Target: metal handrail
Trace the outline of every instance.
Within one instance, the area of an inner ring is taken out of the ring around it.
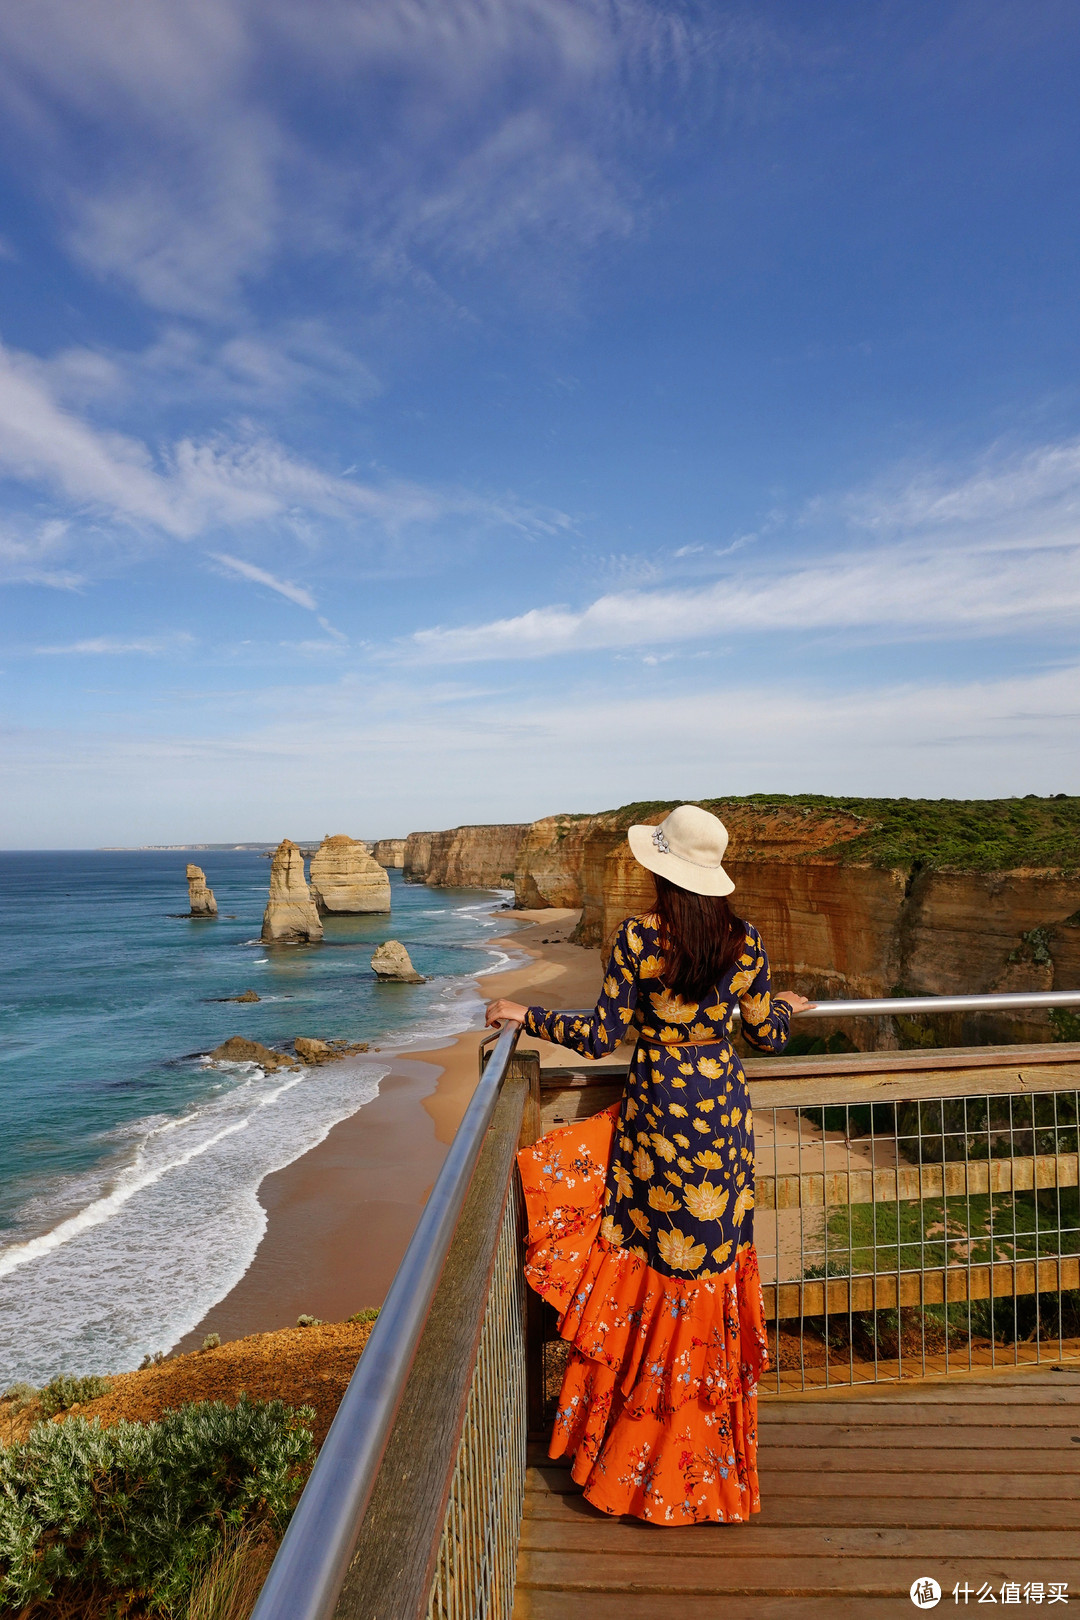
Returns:
[[[1080,1006],[1080,990],[1074,991],[995,993],[964,995],[920,996],[821,1001],[797,1015],[801,1017],[876,1016],[904,1013],[930,1013],[980,1011],[1005,1011],[1024,1008],[1047,1008]]]
[[[424,1326],[467,1195],[474,1170],[520,1033],[518,1026],[506,1025],[496,1034],[494,1050],[474,1092],[307,1483],[250,1620],[330,1620],[348,1568]]]
[[[942,996],[920,996],[818,1001],[793,1015],[802,1018],[869,1016],[886,1016],[901,1013],[933,1013],[977,1011],[1007,1011],[1024,1008],[1050,1008],[1080,1006],[1080,990],[1072,991],[1001,993]],[[581,1009],[560,1009],[562,1016],[591,1016],[593,1008]],[[735,1016],[741,1015],[737,1002],[731,1010]]]

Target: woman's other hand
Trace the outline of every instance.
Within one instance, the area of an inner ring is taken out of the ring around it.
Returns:
[[[492,1026],[506,1023],[523,1024],[528,1010],[524,1005],[518,1004],[506,999],[498,999],[487,1005],[485,1022],[487,1026]]]
[[[795,992],[775,992],[772,997],[773,1001],[783,1001],[790,1007],[792,1015],[800,1014],[817,1005],[816,1003]]]

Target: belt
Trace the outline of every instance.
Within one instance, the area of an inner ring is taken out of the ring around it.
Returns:
[[[670,1048],[688,1048],[724,1044],[729,1044],[729,1038],[724,1035],[701,1040],[668,1040],[644,1031],[638,1031],[639,1039],[654,1044]]]

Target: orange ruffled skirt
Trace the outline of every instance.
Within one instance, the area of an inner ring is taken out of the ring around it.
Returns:
[[[627,1249],[610,1246],[598,1233],[619,1105],[590,1119],[552,1132],[518,1155],[528,1217],[528,1243],[525,1273],[529,1284],[560,1313],[559,1332],[571,1347],[548,1454],[554,1458],[573,1453],[572,1476],[592,1504],[610,1515],[628,1514],[658,1523],[742,1522],[758,1509],[756,1390],[767,1361],[764,1307],[753,1245],[740,1246],[734,1266],[708,1279],[686,1280],[664,1276]]]

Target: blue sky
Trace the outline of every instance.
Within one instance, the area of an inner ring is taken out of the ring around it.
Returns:
[[[1080,790],[1080,397],[1077,306],[1080,25],[1066,0],[695,4],[610,0],[44,0],[0,10],[0,539],[6,846],[62,846],[404,831],[604,807],[631,799],[770,790],[960,796]]]

